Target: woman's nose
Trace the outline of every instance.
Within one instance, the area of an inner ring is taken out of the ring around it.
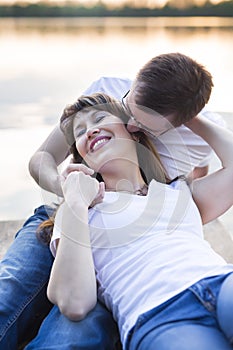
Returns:
[[[87,131],[86,135],[88,139],[90,139],[94,136],[100,132],[99,128],[93,127],[95,128],[89,128]]]

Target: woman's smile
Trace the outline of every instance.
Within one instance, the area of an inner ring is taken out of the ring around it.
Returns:
[[[97,150],[107,143],[108,143],[111,138],[112,137],[104,136],[99,136],[95,138],[90,144],[90,151],[93,152]]]

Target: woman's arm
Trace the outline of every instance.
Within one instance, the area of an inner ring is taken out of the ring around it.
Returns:
[[[211,122],[200,116],[194,118],[186,124],[191,130],[203,138],[212,148],[221,161],[222,168],[209,175],[202,178],[194,180],[191,184],[191,190],[195,201],[198,207],[202,217],[203,224],[213,220],[222,214],[233,205],[233,192],[232,188],[233,180],[233,133],[230,131]]]
[[[95,306],[97,299],[95,270],[93,261],[89,234],[88,217],[88,207],[99,191],[99,183],[94,179],[82,173],[71,173],[66,179],[63,187],[65,202],[59,209],[56,215],[55,222],[61,232],[61,237],[59,243],[55,260],[53,266],[47,292],[49,300],[58,306],[61,312],[73,321],[81,320]]]

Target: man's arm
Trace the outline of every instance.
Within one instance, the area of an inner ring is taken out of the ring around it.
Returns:
[[[233,151],[232,153],[233,145],[233,136],[232,132],[209,121],[205,117],[199,116],[194,118],[186,124],[191,130],[202,137],[213,149],[221,162],[222,167],[208,176],[193,181],[191,185],[191,189],[194,200],[196,202],[202,218],[203,224],[207,223],[215,219],[220,215],[221,215],[233,205],[233,198],[232,191],[230,190],[233,179]]]
[[[192,180],[203,177],[207,175],[209,170],[209,166],[207,165],[208,166],[199,167],[195,167],[187,177],[190,180]]]
[[[213,155],[213,151],[208,143],[198,135],[193,132],[187,127],[184,125],[180,126],[162,135],[155,141],[155,145],[170,178],[172,179],[180,175],[185,175],[191,179],[200,178],[208,174],[208,167],[211,161]],[[220,114],[209,112],[201,112],[200,115],[220,126],[225,127],[225,122]]]
[[[46,190],[54,193],[58,195],[58,196],[62,196],[62,191],[60,183],[59,174],[57,169],[58,165],[62,163],[69,154],[69,147],[58,125],[50,134],[47,138],[35,153],[34,153],[29,162],[29,171],[31,175],[40,187]]]

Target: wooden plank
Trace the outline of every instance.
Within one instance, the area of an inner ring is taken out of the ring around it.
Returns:
[[[230,235],[222,224],[219,220],[215,220],[210,223],[204,226],[204,235],[207,240],[211,245],[215,251],[221,255],[225,258],[227,262],[233,263],[233,241]],[[0,258],[2,258],[6,251],[9,246],[14,238],[15,234],[22,225],[25,220],[19,221],[4,221],[0,222]]]

